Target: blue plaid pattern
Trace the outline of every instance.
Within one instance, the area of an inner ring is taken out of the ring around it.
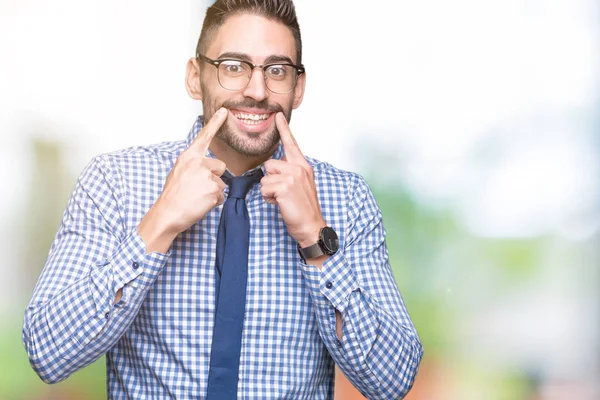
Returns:
[[[200,116],[186,140],[128,149],[96,157],[83,171],[69,200],[46,263],[25,314],[23,339],[32,367],[46,383],[59,382],[106,353],[108,394],[110,399],[202,399],[206,393],[214,315],[216,234],[222,206],[213,209],[205,218],[178,236],[167,254],[145,254],[145,246],[135,228],[158,197],[167,176],[180,153],[187,148],[202,127]],[[322,270],[303,263],[276,206],[264,202],[258,184],[248,194],[247,203],[251,224],[246,310],[240,364],[239,399],[333,399],[334,362],[368,399],[401,399],[412,386],[423,350],[391,273],[381,213],[367,184],[358,174],[341,171],[324,162],[308,159],[313,168],[324,219],[339,233],[341,250],[325,262]],[[335,308],[343,314],[343,338],[339,342],[335,328]],[[114,305],[115,294],[122,287],[123,298]],[[284,150],[280,145],[273,157],[281,158]]]

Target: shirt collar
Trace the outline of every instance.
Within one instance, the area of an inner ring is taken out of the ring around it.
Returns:
[[[197,136],[203,126],[203,115],[197,116],[197,118],[192,128],[189,133],[185,143],[185,147],[188,148],[193,141]],[[269,158],[281,160],[284,155],[284,151],[282,143],[280,142],[272,156]],[[261,168],[266,175],[263,164],[251,170],[244,173],[243,175],[249,174],[259,168]],[[206,153],[206,157],[216,158],[209,148]],[[226,172],[233,176],[233,174],[228,170]]]

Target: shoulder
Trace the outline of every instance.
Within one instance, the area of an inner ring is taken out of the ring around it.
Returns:
[[[367,194],[371,194],[371,189],[363,177],[358,173],[341,169],[334,166],[329,163],[309,157],[305,157],[313,169],[316,183],[321,190],[325,190],[341,192],[345,195],[352,197],[363,197]]]
[[[326,162],[307,157],[307,160],[313,169],[320,204],[324,218],[338,233],[342,237],[351,232],[362,232],[365,226],[372,224],[376,224],[382,219],[382,215],[371,189],[365,180],[360,174],[338,168]]]
[[[126,166],[129,164],[136,164],[141,162],[150,163],[145,166],[159,164],[171,164],[186,147],[185,141],[181,140],[160,143],[142,146],[134,146],[111,152],[100,154],[95,159],[102,163],[106,163],[117,166]]]
[[[97,155],[86,166],[78,178],[78,184],[89,192],[106,194],[111,193],[123,193],[127,187],[133,190],[141,189],[145,190],[162,182],[172,167],[179,155],[186,147],[185,141],[179,141],[165,142],[142,146],[135,146]]]
[[[170,169],[181,152],[185,149],[186,145],[184,140],[177,141],[163,142],[154,144],[134,146],[110,152],[99,154],[92,159],[84,171],[82,175],[95,171],[103,174],[124,173],[135,172],[142,173],[146,171],[158,170],[166,168]]]

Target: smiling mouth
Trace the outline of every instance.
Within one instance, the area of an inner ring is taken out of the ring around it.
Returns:
[[[258,108],[253,108],[239,109],[231,108],[229,111],[230,117],[237,125],[240,130],[247,133],[258,134],[262,134],[271,128],[274,124],[276,112],[270,110]]]
[[[247,125],[258,125],[264,122],[270,117],[271,113],[257,113],[259,114],[252,113],[248,113],[232,111],[232,113],[236,118],[242,122]]]

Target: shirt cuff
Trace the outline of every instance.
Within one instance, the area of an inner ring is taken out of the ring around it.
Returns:
[[[151,285],[159,274],[169,258],[171,253],[170,250],[165,254],[156,252],[146,254],[146,245],[140,236],[137,228],[133,228],[128,236],[109,260],[114,272],[114,287],[116,291],[135,279],[137,283],[144,285]]]
[[[316,305],[322,306],[331,304],[337,310],[343,314],[347,307],[351,293],[359,289],[359,283],[352,269],[348,264],[342,251],[340,250],[325,261],[320,269],[313,265],[306,264],[300,257],[299,263],[313,300]]]
[[[123,289],[122,297],[119,302],[114,305],[118,308],[122,307],[127,301],[129,296],[126,290],[126,285],[135,280],[137,287],[148,287],[153,284],[170,256],[170,251],[166,254],[155,252],[146,254],[146,246],[135,227],[113,254],[106,260],[98,262],[95,269],[92,273],[91,280],[94,287],[93,298],[99,318],[107,318],[109,313],[113,309],[113,303],[118,289]]]

